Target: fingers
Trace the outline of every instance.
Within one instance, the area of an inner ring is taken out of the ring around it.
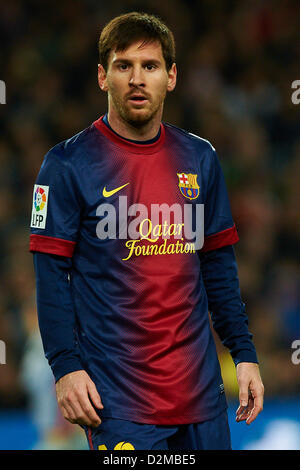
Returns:
[[[259,383],[252,386],[250,394],[248,401],[248,405],[244,407],[240,405],[236,413],[236,421],[240,422],[245,420],[247,425],[251,424],[257,417],[259,413],[263,410],[263,399],[264,389],[262,383]]]
[[[257,388],[253,389],[252,394],[254,398],[254,405],[247,418],[246,423],[246,424],[250,424],[256,419],[258,415],[263,409],[263,387],[257,386]]]
[[[59,405],[63,414],[64,418],[70,422],[93,427],[97,427],[101,424],[101,420],[98,415],[91,402],[95,403],[98,408],[103,408],[101,400],[94,383],[90,379],[85,377],[85,380],[71,385],[68,383],[65,388],[58,386],[57,396]],[[89,395],[92,397],[90,401]]]
[[[77,398],[78,402],[76,403],[77,407],[77,419],[81,420],[80,425],[83,422],[89,426],[96,427],[100,425],[101,421],[98,415],[92,405],[88,395],[88,388],[84,389],[86,390],[77,391]]]
[[[236,421],[246,421],[247,424],[251,424],[256,418],[263,408],[263,401],[264,389],[259,370],[258,364],[245,362],[240,362],[237,366],[237,377],[239,388],[239,398],[240,404],[236,414]]]
[[[64,405],[66,406],[61,406],[61,410],[64,418],[71,423],[74,424],[76,423],[76,418],[74,413],[72,409],[69,405]]]
[[[246,421],[253,407],[253,402],[254,404],[252,397],[249,397],[249,401],[247,406],[244,407],[240,405],[236,413],[236,421]]]
[[[243,408],[248,406],[249,393],[248,388],[249,384],[247,380],[240,380],[239,385],[239,395],[240,407],[242,407]]]
[[[102,402],[101,403],[101,398],[96,388],[95,384],[91,381],[92,382],[88,382],[87,386],[88,390],[88,393],[93,403],[96,408],[102,409],[104,408]]]

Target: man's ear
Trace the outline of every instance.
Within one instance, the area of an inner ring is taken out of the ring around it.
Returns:
[[[177,77],[177,70],[176,65],[177,64],[173,63],[171,68],[168,73],[168,82],[167,91],[173,91],[176,85]]]
[[[108,89],[107,82],[106,73],[103,66],[100,64],[98,64],[98,83],[101,90],[106,92]]]

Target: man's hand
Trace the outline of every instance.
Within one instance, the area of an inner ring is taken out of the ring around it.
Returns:
[[[238,364],[236,369],[237,373],[237,378],[239,389],[239,397],[240,405],[236,413],[236,421],[238,422],[246,420],[246,424],[251,424],[256,418],[263,408],[263,403],[264,387],[261,379],[258,364],[254,363],[242,362]]]
[[[75,423],[88,426],[96,427],[102,423],[92,404],[99,409],[103,408],[100,396],[93,381],[92,381],[87,373],[83,370],[79,370],[65,375],[56,383],[56,392],[58,404],[65,419],[74,424]]]

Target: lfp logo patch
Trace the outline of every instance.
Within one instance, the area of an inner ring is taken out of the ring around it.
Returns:
[[[35,184],[33,194],[33,201],[31,221],[31,228],[45,229],[46,224],[48,200],[49,186],[44,186]]]
[[[179,179],[179,183],[178,183],[181,194],[185,197],[191,200],[195,199],[199,196],[199,192],[200,188],[197,182],[197,174],[193,174],[177,173],[178,179]]]

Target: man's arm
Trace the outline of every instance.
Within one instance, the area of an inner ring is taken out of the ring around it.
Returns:
[[[200,253],[201,271],[208,299],[208,306],[211,313],[212,323],[223,344],[228,348],[236,366],[240,405],[237,411],[237,421],[245,420],[248,425],[254,420],[262,409],[264,388],[260,376],[257,357],[251,334],[248,329],[248,320],[245,310],[245,305],[241,299],[236,261],[233,247],[229,245],[210,251]]]
[[[36,288],[39,325],[45,353],[54,375],[56,383],[57,400],[63,415],[69,422],[92,426],[98,426],[101,422],[92,404],[97,408],[104,408],[94,383],[83,369],[75,339],[75,314],[70,290],[69,277],[72,263],[71,258],[47,253],[34,252],[34,265],[36,277]]]

